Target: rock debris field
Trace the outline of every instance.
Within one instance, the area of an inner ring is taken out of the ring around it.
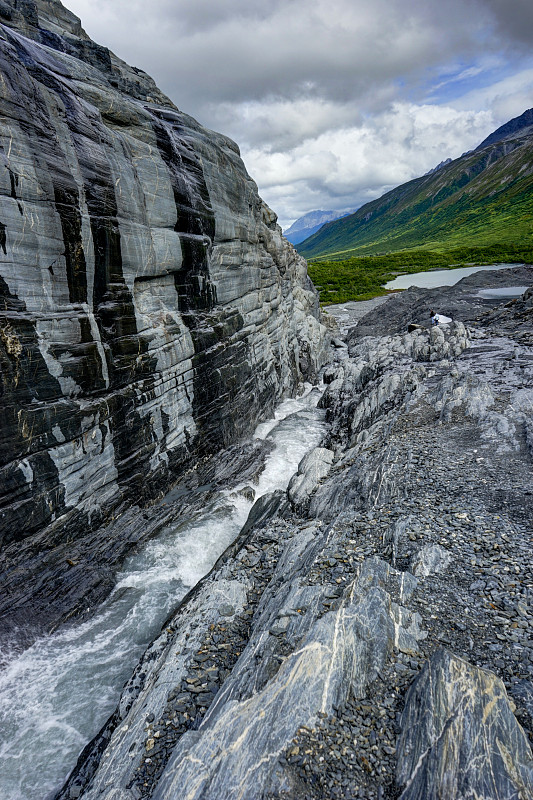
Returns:
[[[479,306],[476,290],[502,279],[494,273],[483,273],[447,289],[439,311],[454,317],[451,325],[429,329],[429,310],[435,303],[434,290],[410,290],[372,311],[338,345],[323,377],[327,385],[321,400],[330,428],[325,440],[303,460],[287,491],[260,499],[239,537],[170,618],[125,687],[117,711],[84,753],[58,798],[121,800],[317,798],[530,800],[533,796],[533,578],[531,573],[533,474],[533,289],[506,306]],[[507,271],[506,282],[533,284],[533,267]]]

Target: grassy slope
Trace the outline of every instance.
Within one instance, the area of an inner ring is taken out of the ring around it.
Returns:
[[[533,136],[518,136],[513,139],[495,143],[461,157],[433,174],[422,177],[398,187],[377,200],[365,205],[354,214],[325,226],[297,248],[309,261],[309,274],[320,292],[322,303],[336,303],[354,299],[364,299],[385,293],[382,285],[399,272],[414,272],[472,263],[517,262],[533,262]]]
[[[398,187],[377,200],[367,204],[350,216],[328,224],[297,248],[307,258],[328,258],[341,259],[349,256],[393,252],[406,249],[425,249],[444,252],[463,246],[479,246],[510,244],[533,245],[533,137],[519,137],[487,146],[457,159],[433,174],[422,177]]]

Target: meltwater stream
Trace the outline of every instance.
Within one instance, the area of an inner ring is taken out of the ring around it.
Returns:
[[[30,648],[9,662],[0,675],[0,800],[43,800],[54,795],[74,765],[82,748],[98,731],[117,704],[121,689],[148,643],[158,634],[162,624],[188,590],[206,574],[219,556],[234,539],[245,521],[252,504],[234,491],[222,493],[199,519],[170,527],[126,563],[113,592],[91,620],[39,640]],[[273,419],[258,426],[254,437],[271,440],[274,444],[256,488],[256,498],[276,489],[285,488],[303,456],[319,443],[325,431],[324,413],[316,408],[321,391],[310,386],[301,398],[286,401],[279,406]]]

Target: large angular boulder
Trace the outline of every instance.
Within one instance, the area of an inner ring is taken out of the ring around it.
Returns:
[[[428,661],[408,694],[401,722],[402,731],[397,748],[398,758],[397,781],[404,788],[400,800],[524,800],[533,796],[533,754],[525,734],[515,718],[502,681],[493,673],[476,667],[442,648]]]

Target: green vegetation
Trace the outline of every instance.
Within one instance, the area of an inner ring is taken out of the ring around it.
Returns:
[[[483,247],[459,247],[443,252],[439,252],[421,249],[391,253],[383,255],[353,257],[336,260],[317,259],[308,263],[309,274],[320,294],[320,302],[325,305],[355,300],[364,300],[389,293],[382,286],[400,273],[412,273],[438,269],[497,263],[533,263],[533,242],[528,247],[510,244],[495,244]]]
[[[509,260],[502,253],[508,251],[532,252],[533,243],[533,136],[527,134],[486,146],[465,155],[435,172],[404,184],[366,205],[353,214],[324,226],[297,248],[308,259],[343,260],[346,265],[355,256],[386,256],[393,270],[409,265],[396,261],[400,250],[402,259],[408,255],[402,251],[427,251],[432,263],[427,268],[440,266],[457,251],[466,252],[465,257],[454,257],[456,261],[487,261],[492,258],[483,254],[493,247],[497,253],[496,260]],[[385,262],[374,261],[358,261],[346,269],[346,278],[360,272],[353,280],[359,294],[377,293],[383,280],[376,277]],[[368,267],[373,274],[373,279],[368,281],[363,274]],[[326,288],[325,274],[321,271],[319,283]],[[472,248],[480,251],[470,259],[467,253]],[[342,268],[337,264],[335,274]],[[319,269],[315,262],[312,271]],[[425,268],[419,261],[417,268]]]
[[[464,155],[434,172],[397,187],[380,198],[367,204],[351,215],[327,224],[297,248],[309,261],[309,274],[320,292],[322,304],[368,299],[386,293],[382,285],[399,274],[478,264],[533,262],[533,138],[527,126],[506,137],[505,142],[496,140]]]

